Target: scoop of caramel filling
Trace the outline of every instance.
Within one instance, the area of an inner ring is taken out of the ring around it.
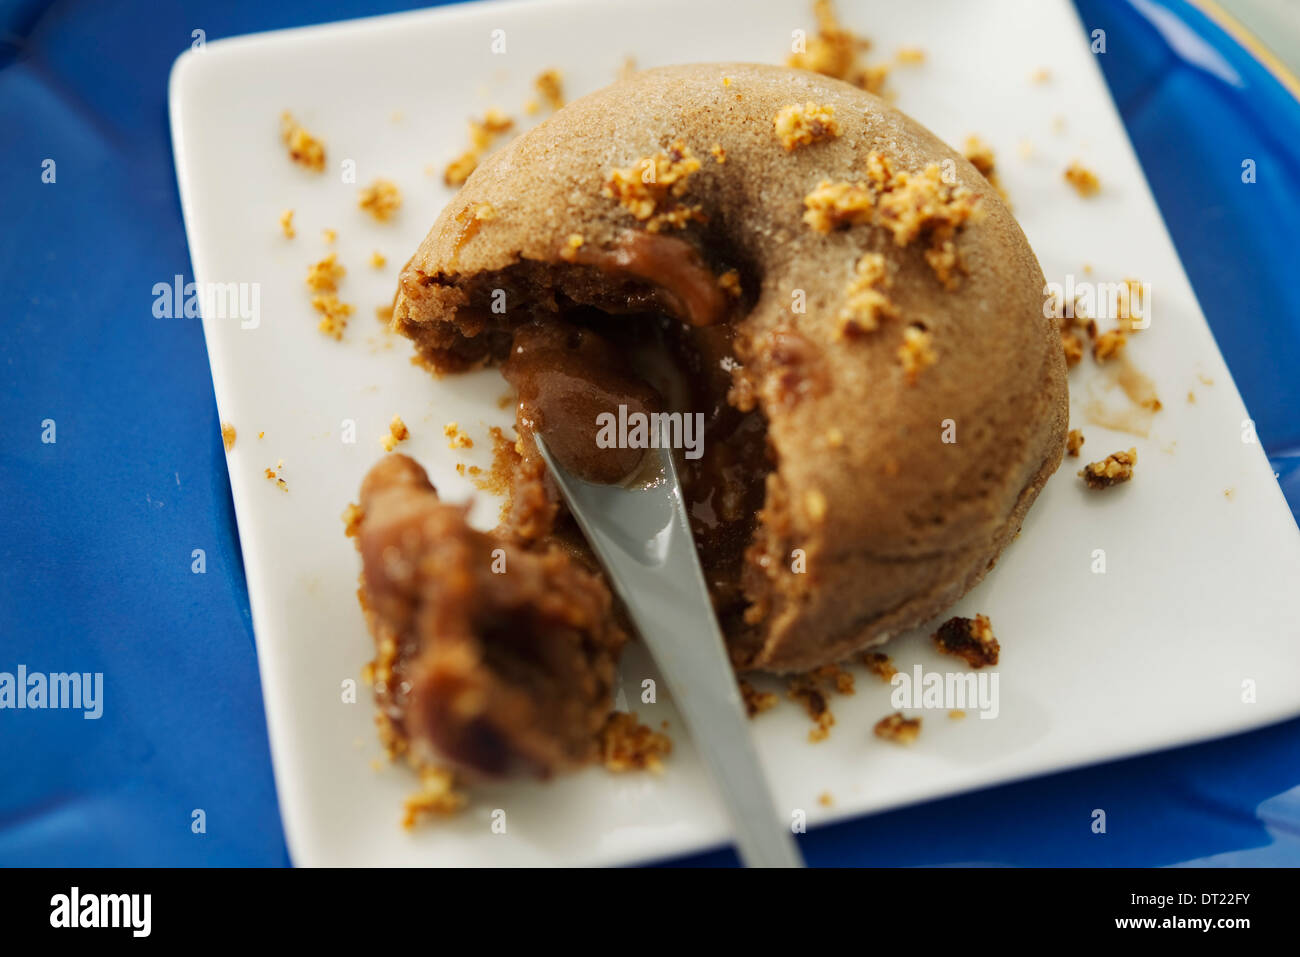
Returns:
[[[572,103],[483,161],[438,219],[403,272],[392,321],[436,375],[498,364],[517,392],[517,443],[503,443],[510,499],[492,538],[525,555],[571,564],[608,592],[534,445],[536,431],[575,472],[615,482],[636,471],[644,449],[600,443],[600,416],[619,413],[700,415],[701,455],[676,452],[697,550],[736,667],[790,672],[832,663],[936,616],[979,581],[1008,544],[1062,453],[1067,422],[1065,372],[1056,325],[1042,315],[1043,274],[1017,223],[978,170],[914,121],[858,88],[804,72],[747,64],[700,64],[649,70]],[[790,151],[773,132],[773,117],[789,105],[797,98],[833,110],[840,134]],[[515,631],[534,644],[538,621],[527,601],[505,602],[486,581],[471,599],[495,608],[493,635]],[[823,197],[840,215],[823,230],[803,217],[821,183],[854,185],[853,195]],[[394,704],[404,726],[428,741],[447,737],[421,728],[434,718]],[[478,654],[483,687],[497,687],[499,665]],[[404,610],[396,605],[371,618],[378,637]],[[416,551],[439,552],[433,531],[416,540]],[[599,642],[588,650],[592,662],[614,653]],[[553,699],[538,696],[536,713],[552,714]],[[419,642],[436,645],[435,632],[421,624]],[[956,423],[957,442],[942,440],[948,420]],[[936,185],[928,169],[952,172]],[[380,555],[364,553],[367,575]],[[429,608],[445,599],[429,589]],[[597,697],[579,696],[595,712]]]

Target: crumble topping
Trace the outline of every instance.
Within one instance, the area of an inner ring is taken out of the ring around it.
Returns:
[[[739,688],[747,715],[752,718],[776,706],[779,700],[778,696],[774,693],[760,691],[748,682],[742,679],[739,683]]]
[[[1131,480],[1137,459],[1136,448],[1130,448],[1127,452],[1121,451],[1111,454],[1104,460],[1090,463],[1078,473],[1090,489],[1103,489]]]
[[[979,217],[979,198],[968,189],[943,182],[941,168],[933,163],[918,173],[895,171],[886,156],[873,150],[868,156],[866,181],[855,183],[822,181],[804,200],[804,221],[816,231],[825,232],[857,225],[873,223],[889,230],[897,246],[903,247],[924,236],[930,244],[925,256],[935,275],[946,288],[954,288],[961,266],[954,241],[958,229]]]
[[[614,198],[651,232],[658,232],[665,228],[683,228],[691,219],[703,219],[699,207],[683,205],[677,202],[686,192],[689,177],[700,168],[701,163],[681,140],[675,140],[667,152],[644,158],[629,167],[612,169],[608,174],[602,192],[605,197]]]
[[[312,135],[294,119],[290,113],[286,111],[281,115],[281,133],[282,139],[287,148],[292,161],[315,172],[322,172],[325,165],[325,148],[323,142]]]
[[[855,276],[847,286],[845,303],[837,315],[838,322],[835,334],[837,338],[854,338],[877,329],[882,318],[896,316],[897,310],[886,294],[881,291],[891,285],[884,256],[878,253],[867,253],[860,258],[855,268]]]
[[[382,222],[388,221],[401,206],[402,200],[399,188],[391,180],[381,178],[359,191],[358,207],[367,212],[376,220]]]
[[[279,224],[283,234],[286,239],[292,239],[297,235],[293,225],[294,209],[285,209],[281,214],[279,218]]]
[[[732,298],[737,299],[741,297],[742,289],[739,273],[737,269],[730,269],[723,273],[718,278],[718,285],[726,294]]]
[[[474,443],[471,437],[460,430],[458,423],[453,421],[448,423],[444,427],[444,435],[450,440],[449,444],[449,448],[453,449],[462,448],[472,448]]]
[[[792,53],[786,60],[786,66],[808,70],[847,81],[854,71],[859,52],[869,48],[869,42],[842,28],[836,16],[830,0],[817,0],[812,6],[818,25],[817,32],[806,39],[805,51]]]
[[[834,106],[819,105],[810,101],[802,105],[793,104],[782,109],[776,114],[773,121],[774,131],[785,150],[789,152],[799,147],[841,136],[841,128],[834,115]]]
[[[907,718],[899,711],[882,719],[874,726],[873,731],[876,736],[895,743],[905,745],[910,745],[918,738],[921,728],[921,718]]]
[[[1085,440],[1084,436],[1081,430],[1075,429],[1070,429],[1067,435],[1066,450],[1068,455],[1072,457],[1078,457]]]
[[[824,233],[873,222],[875,196],[864,185],[845,182],[834,183],[823,179],[804,199],[805,211],[803,220],[816,231]]]
[[[226,452],[229,452],[234,446],[236,439],[236,430],[234,426],[226,422],[222,422],[220,427],[223,444]]]
[[[723,164],[726,162],[726,151],[721,145],[715,143],[709,150],[710,154],[718,164]]]
[[[666,735],[639,723],[635,713],[612,712],[600,733],[600,745],[603,763],[607,770],[617,772],[648,769],[654,773],[661,773],[663,769],[663,759],[672,751],[672,740]]]
[[[887,64],[869,65],[860,62],[860,55],[870,48],[870,41],[842,27],[837,18],[830,0],[816,0],[812,7],[818,24],[816,33],[806,38],[804,51],[790,54],[785,61],[787,66],[808,70],[849,82],[875,95],[882,95],[890,68]]]
[[[1097,193],[1100,189],[1100,182],[1095,173],[1075,161],[1070,164],[1064,172],[1064,178],[1081,196],[1088,197]]]
[[[498,137],[512,129],[515,121],[496,109],[489,109],[481,121],[469,120],[470,148],[450,163],[444,171],[443,178],[446,185],[454,187],[462,185],[477,167],[480,161]]]
[[[397,444],[409,438],[409,430],[399,415],[395,415],[390,423],[389,432],[382,440],[382,444],[386,452],[392,452]]]
[[[989,619],[980,613],[974,619],[954,617],[943,623],[932,637],[939,652],[963,658],[970,667],[977,669],[998,663],[1000,646],[993,633]]]
[[[914,385],[921,371],[935,364],[937,356],[933,348],[933,335],[921,327],[913,324],[904,329],[903,341],[898,350],[898,356],[909,385]]]
[[[889,655],[877,652],[863,652],[860,659],[866,668],[886,683],[890,683],[892,679],[899,671],[893,666]]]

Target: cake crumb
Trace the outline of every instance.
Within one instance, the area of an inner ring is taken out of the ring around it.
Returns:
[[[815,722],[816,727],[809,731],[808,739],[813,743],[827,739],[835,722],[834,716],[830,709],[826,696],[815,681],[803,675],[796,675],[789,680],[788,697],[802,704],[807,714]]]
[[[1081,362],[1085,351],[1083,340],[1072,330],[1063,330],[1059,333],[1067,368],[1072,368]]]
[[[830,807],[833,803],[833,798],[830,792],[826,791],[821,793],[818,798],[818,803],[824,807]]]
[[[265,435],[265,431],[260,431],[258,434],[258,440],[263,439]]]
[[[552,110],[558,110],[565,105],[562,74],[555,68],[544,70],[534,79],[534,87],[542,98]]]
[[[293,209],[284,209],[279,218],[279,224],[283,234],[286,239],[292,239],[296,237],[296,231],[293,225],[293,219],[295,212]]]
[[[337,262],[337,256],[334,252],[328,256],[309,266],[308,273],[305,281],[308,287],[315,292],[337,292],[338,283],[346,273],[346,269]]]
[[[814,743],[826,740],[836,722],[827,699],[827,691],[833,688],[838,693],[849,695],[855,693],[853,676],[835,664],[829,664],[805,673],[793,675],[788,678],[787,695],[790,699],[801,703],[809,717],[814,721],[816,726],[809,731],[808,740]]]
[[[962,658],[971,668],[978,669],[988,665],[996,665],[999,659],[1000,645],[993,633],[989,618],[978,613],[974,619],[959,617],[950,618],[942,624],[932,637],[937,649],[942,653]]]
[[[376,318],[381,322],[387,325],[391,324],[393,316],[393,306],[391,304],[376,307],[375,312]]]
[[[225,451],[227,452],[231,451],[235,444],[236,438],[236,430],[234,426],[226,422],[222,422],[220,426],[221,435]]]
[[[404,800],[402,826],[409,831],[423,818],[434,816],[444,817],[456,814],[468,804],[468,797],[458,789],[454,774],[450,769],[430,765],[419,769],[420,789]]]
[[[266,478],[274,483],[281,491],[288,492],[288,486],[282,474],[284,466],[284,460],[280,459],[274,469],[270,468],[265,468],[264,473]]]
[[[835,117],[834,106],[820,105],[809,101],[801,105],[796,103],[782,108],[775,116],[773,122],[774,131],[783,148],[788,152],[800,147],[835,138],[841,135],[841,128]]]
[[[907,718],[899,711],[882,719],[875,724],[873,731],[877,737],[899,744],[906,745],[912,744],[918,738],[921,728],[921,718]]]
[[[933,338],[931,333],[916,325],[909,325],[904,331],[904,337],[897,353],[909,385],[914,385],[921,371],[935,364],[937,357],[933,347]]]
[[[666,228],[683,228],[690,220],[703,218],[700,207],[681,204],[677,201],[685,194],[689,178],[700,168],[701,162],[680,139],[670,145],[667,153],[658,153],[642,159],[630,167],[612,169],[607,175],[602,191],[603,196],[616,199],[636,219],[644,223],[648,232],[658,232]]]
[[[323,172],[325,164],[325,148],[323,142],[311,134],[294,119],[290,113],[286,111],[281,115],[281,137],[288,150],[290,159],[299,165],[316,172]]]
[[[474,444],[472,438],[459,429],[458,423],[453,421],[448,423],[444,427],[444,436],[450,440],[449,444],[449,448],[453,449],[462,448],[472,448]]]
[[[364,511],[359,504],[349,503],[341,515],[341,519],[344,525],[344,533],[346,537],[352,538],[358,536],[360,525],[364,517]]]
[[[1120,329],[1114,329],[1098,335],[1092,345],[1092,353],[1096,362],[1102,363],[1118,356],[1123,350],[1127,342],[1127,337],[1124,331]]]
[[[836,339],[852,339],[877,329],[882,318],[897,316],[897,311],[893,303],[882,290],[890,287],[891,283],[883,254],[878,253],[866,253],[858,260],[853,278],[847,286],[845,303],[838,313],[835,334]]]
[[[1050,71],[1046,68],[1038,68],[1030,77],[1032,83],[1037,84],[1044,84],[1050,81],[1051,76]]]
[[[889,656],[879,652],[862,652],[861,661],[868,670],[886,683],[890,683],[898,671],[893,665]]]
[[[358,207],[370,214],[376,221],[383,222],[389,221],[401,206],[402,198],[399,188],[391,180],[380,178],[359,191]]]
[[[731,299],[739,299],[743,291],[738,270],[734,269],[730,269],[718,276],[718,285]]]
[[[348,321],[354,310],[351,304],[340,301],[335,293],[324,293],[312,297],[311,304],[321,316],[318,326],[319,331],[337,341],[341,340]]]
[[[338,234],[336,230],[332,228],[324,228],[322,231],[322,238],[325,244],[330,245],[334,244],[337,239]]]
[[[964,156],[998,193],[1003,200],[1009,202],[1009,197],[997,174],[995,155],[992,147],[982,140],[979,136],[972,134],[966,138],[963,152]]]
[[[1070,429],[1067,435],[1066,444],[1066,451],[1069,456],[1074,457],[1078,457],[1085,440],[1084,434],[1078,429]]]
[[[1095,173],[1075,161],[1068,166],[1064,173],[1064,178],[1076,191],[1080,196],[1089,197],[1100,191],[1100,182]]]
[[[918,65],[924,63],[926,59],[926,55],[924,50],[918,47],[911,46],[907,46],[898,49],[896,56],[896,61],[901,65]]]
[[[397,444],[409,438],[409,430],[399,415],[395,415],[390,423],[389,434],[383,437],[382,444],[386,452],[392,452]]]
[[[376,269],[381,269],[385,266],[387,261],[385,256],[380,252],[376,250],[372,252],[370,259],[370,265]]]
[[[966,712],[963,710],[952,710],[948,712],[948,718],[955,720],[960,720],[966,718]]]
[[[1136,448],[1130,448],[1127,452],[1121,451],[1111,454],[1104,460],[1090,463],[1077,474],[1082,477],[1089,488],[1099,490],[1129,481],[1133,476],[1133,470],[1137,460]]]
[[[752,718],[776,706],[779,700],[775,693],[760,691],[747,681],[741,679],[738,683],[744,705],[748,716]]]
[[[663,771],[663,758],[671,753],[673,741],[666,735],[638,722],[636,713],[616,712],[610,714],[599,736],[603,764],[608,771],[619,772],[634,770],[648,770],[657,774]]]

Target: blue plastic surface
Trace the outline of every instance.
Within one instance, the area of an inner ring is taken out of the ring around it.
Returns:
[[[157,320],[151,314],[153,283],[191,272],[176,192],[165,107],[167,71],[198,28],[213,38],[421,6],[359,0],[93,2],[0,4],[0,314],[6,326],[0,341],[0,616],[0,670],[103,671],[105,716],[90,722],[75,712],[0,711],[0,865],[281,865],[288,862],[275,799],[244,579],[201,329],[195,320]],[[1300,508],[1299,307],[1286,286],[1300,264],[1300,106],[1247,54],[1187,4],[1078,0],[1084,22],[1109,34],[1101,61],[1184,262],[1293,506]],[[1161,865],[1220,855],[1220,863],[1300,863],[1300,720],[1235,738],[1017,784],[818,830],[802,841],[809,862],[822,865],[1015,864]],[[1216,74],[1171,52],[1198,42],[1219,58]],[[1170,12],[1189,32],[1162,35],[1139,9]],[[1109,834],[1091,835],[1088,815],[1097,806],[1108,811]],[[1258,183],[1240,183],[1241,159],[1257,160]],[[727,851],[690,858],[692,865],[734,862]],[[206,550],[207,574],[190,572],[195,548]],[[57,443],[41,443],[45,419],[56,421]],[[191,831],[193,810],[205,811],[206,834]],[[41,182],[45,159],[56,160],[56,182]]]

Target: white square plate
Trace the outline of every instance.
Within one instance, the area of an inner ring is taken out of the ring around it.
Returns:
[[[339,521],[396,413],[413,433],[402,449],[425,465],[443,496],[457,501],[475,493],[454,463],[489,464],[488,424],[510,425],[496,401],[506,388],[495,370],[437,382],[409,362],[410,345],[385,333],[372,311],[391,300],[397,273],[451,193],[439,181],[442,166],[466,147],[466,119],[495,105],[518,117],[538,71],[560,67],[571,99],[612,81],[626,55],[643,67],[677,62],[784,59],[794,29],[814,27],[804,0],[752,0],[744,5],[700,0],[542,0],[469,5],[214,42],[177,60],[169,89],[175,157],[196,280],[260,283],[262,319],[256,329],[210,315],[203,322],[220,416],[239,430],[228,460],[249,588],[281,808],[292,858],[300,865],[621,863],[700,850],[727,840],[726,825],[670,701],[639,704],[640,680],[655,673],[641,648],[626,655],[619,701],[653,724],[668,719],[677,746],[662,777],[591,770],[545,784],[516,783],[479,790],[467,814],[408,833],[398,826],[400,802],[415,786],[405,767],[371,768],[378,751],[366,689],[348,704],[340,691],[371,654],[355,591],[359,560]],[[1082,423],[1083,401],[1100,380],[1089,359],[1071,374],[1075,424],[1083,424],[1091,458],[1136,444],[1140,458],[1134,482],[1099,495],[1084,491],[1068,459],[993,574],[949,613],[990,615],[1003,646],[998,719],[956,721],[928,711],[919,742],[907,749],[874,738],[871,725],[892,709],[889,687],[859,671],[857,695],[833,699],[838,721],[828,742],[809,744],[807,716],[789,701],[752,724],[783,814],[802,808],[812,824],[1260,726],[1300,713],[1300,539],[1260,446],[1242,440],[1246,412],[1189,286],[1069,2],[840,2],[845,24],[873,36],[877,58],[910,44],[926,50],[926,63],[894,72],[898,104],[958,147],[973,132],[996,147],[1001,175],[1048,278],[1135,276],[1153,284],[1153,322],[1129,347],[1165,402],[1145,440]],[[358,308],[341,343],[319,334],[303,280],[308,264],[325,255],[322,228],[337,228],[343,298]],[[317,176],[291,165],[277,134],[284,109],[327,142],[329,169]],[[382,175],[399,183],[406,202],[393,222],[378,225],[357,208],[357,188]],[[923,628],[887,646],[898,667],[960,668],[934,652]],[[1076,156],[1099,173],[1104,191],[1084,201],[1062,181],[1062,169]],[[441,427],[454,419],[477,441],[470,453],[450,452]],[[479,494],[474,517],[484,528],[494,523],[497,504]],[[282,209],[296,209],[297,239],[285,240],[276,222]],[[263,477],[281,459],[288,494]],[[505,835],[489,828],[493,809],[507,811]],[[356,184],[341,181],[341,161],[355,161]],[[491,52],[494,30],[505,30],[506,53]],[[356,443],[341,441],[344,420],[357,423]],[[1105,549],[1106,573],[1093,573],[1094,549]],[[389,260],[381,270],[367,262],[376,248]],[[1048,82],[1029,79],[1046,65]]]

